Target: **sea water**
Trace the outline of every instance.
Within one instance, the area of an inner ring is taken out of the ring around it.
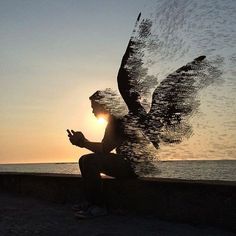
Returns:
[[[232,181],[236,181],[236,161],[232,160],[224,160],[210,161],[201,160],[197,161],[158,161],[156,164],[156,170],[148,175],[148,177],[167,178],[179,179],[194,180],[217,180]],[[80,174],[79,167],[77,163],[43,163],[41,164],[4,164],[0,165],[0,172],[6,172],[35,173],[48,173],[71,174]]]

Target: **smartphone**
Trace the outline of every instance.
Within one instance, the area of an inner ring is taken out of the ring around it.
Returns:
[[[68,136],[73,136],[70,130],[69,129],[66,130],[68,134]]]

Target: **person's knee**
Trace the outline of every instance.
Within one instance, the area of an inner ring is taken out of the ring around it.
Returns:
[[[84,162],[85,164],[87,157],[88,159],[88,155],[84,155],[80,157],[78,162],[79,164],[80,169],[82,169],[84,165]]]
[[[81,156],[79,160],[79,165],[80,169],[85,169],[90,168],[88,167],[92,165],[95,164],[96,160],[96,154],[87,154],[82,156]]]

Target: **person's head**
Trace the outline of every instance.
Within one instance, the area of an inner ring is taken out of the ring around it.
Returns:
[[[90,101],[91,101],[92,113],[97,117],[101,115],[109,115],[109,113],[108,108],[107,110],[105,103],[104,105],[102,101],[104,98],[104,92],[99,90],[97,91],[93,94],[93,95],[89,97]]]
[[[115,91],[114,91],[110,89],[106,89],[104,90],[99,90],[97,91],[91,96],[89,98],[91,102],[91,106],[93,110],[93,112],[96,117],[103,116],[112,116],[110,115],[117,117],[124,115],[124,113],[126,110],[124,103],[122,103],[120,98]]]

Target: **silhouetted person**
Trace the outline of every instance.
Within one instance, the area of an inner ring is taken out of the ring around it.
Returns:
[[[102,98],[102,92],[98,91],[90,97],[94,114],[99,117],[99,114],[107,115],[108,123],[103,140],[99,143],[91,142],[85,138],[81,132],[68,131],[71,143],[77,146],[86,148],[94,153],[85,155],[80,158],[79,165],[84,182],[86,195],[89,202],[98,206],[102,206],[102,200],[101,181],[100,172],[116,178],[128,178],[135,177],[137,173],[149,173],[152,167],[152,160],[155,160],[155,156],[156,150],[152,151],[152,147],[158,149],[160,143],[164,143],[169,144],[182,142],[183,138],[191,136],[192,129],[188,119],[199,106],[199,102],[196,96],[200,90],[213,82],[215,77],[220,76],[217,69],[208,62],[205,56],[201,56],[170,74],[158,84],[152,95],[152,100],[149,112],[144,108],[141,102],[141,98],[139,82],[140,76],[147,75],[147,70],[141,70],[143,63],[143,40],[147,39],[151,32],[151,22],[143,20],[139,25],[138,38],[131,37],[124,55],[122,59],[117,78],[119,91],[128,109],[128,114],[121,118],[115,117],[108,109],[106,102],[99,102]],[[105,211],[97,207],[87,211],[80,211],[79,215],[82,217],[105,214]],[[141,15],[139,14],[136,24],[137,27]],[[114,148],[117,154],[111,153]],[[117,108],[115,104],[113,108]]]
[[[100,115],[106,116],[108,122],[102,142],[92,142],[85,138],[82,132],[68,131],[68,135],[71,143],[79,147],[88,149],[93,152],[91,154],[83,155],[79,160],[79,165],[84,184],[86,196],[88,203],[85,209],[79,209],[77,215],[82,218],[96,216],[105,214],[106,210],[103,208],[104,202],[102,192],[101,173],[120,179],[131,178],[137,177],[128,158],[119,154],[119,146],[125,141],[126,137],[124,130],[123,119],[117,118],[108,111],[105,106],[98,103],[101,91],[98,91],[90,97],[92,109],[92,111],[97,118]],[[110,152],[115,149],[117,150],[117,154]]]

